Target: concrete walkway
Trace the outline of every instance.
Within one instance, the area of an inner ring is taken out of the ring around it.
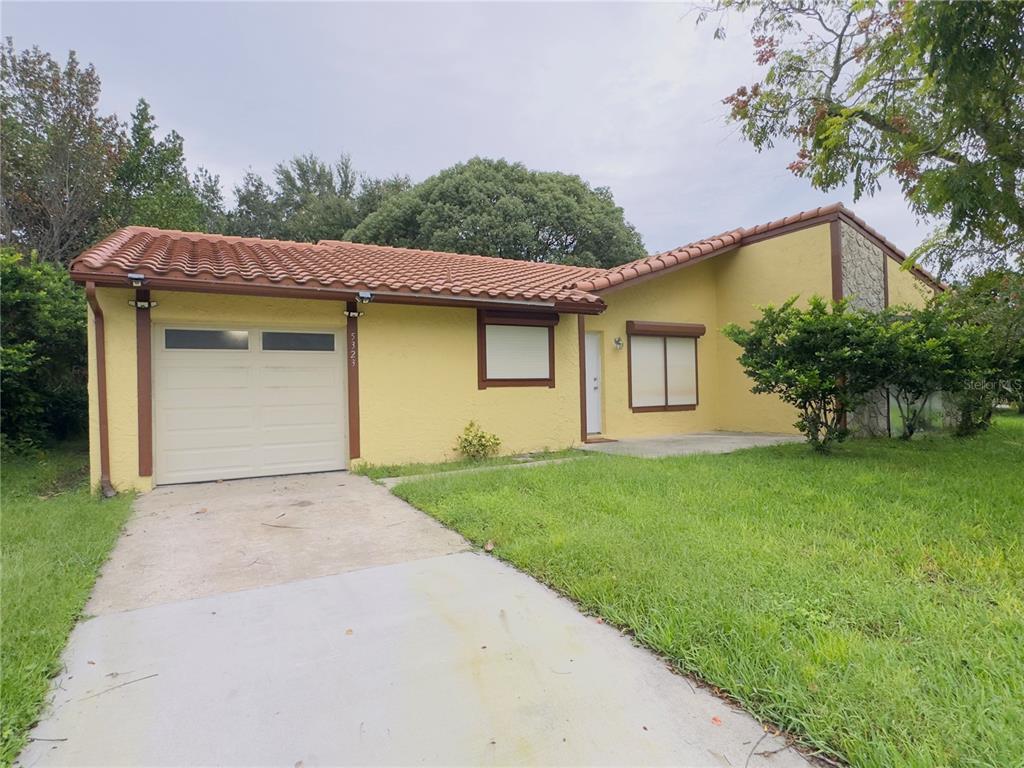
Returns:
[[[667,669],[663,662],[530,578],[489,556],[468,551],[462,539],[366,480],[339,473],[160,489],[139,500],[138,511],[108,565],[91,604],[97,616],[78,625],[64,655],[65,672],[54,682],[53,702],[19,761],[24,766],[140,766],[549,765],[805,766],[805,758],[764,732],[756,721]],[[265,529],[267,520],[294,527]]]
[[[789,435],[766,433],[708,432],[662,437],[624,440],[585,444],[579,447],[586,451],[646,458],[657,458],[698,454],[721,454],[747,448],[793,442],[801,442],[803,438],[797,435]]]

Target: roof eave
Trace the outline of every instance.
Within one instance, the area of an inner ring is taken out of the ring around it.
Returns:
[[[275,285],[146,275],[144,281],[144,288],[155,290],[318,300],[355,301],[361,291],[349,288],[341,289],[318,285]],[[441,293],[433,294],[400,293],[391,291],[369,290],[375,303],[391,304],[476,308],[512,308],[528,311],[556,311],[575,314],[600,314],[607,307],[603,301],[576,301],[572,300],[538,301],[509,298],[504,299],[461,296]],[[125,274],[76,269],[72,266],[71,279],[78,284],[93,283],[99,287],[132,288]]]

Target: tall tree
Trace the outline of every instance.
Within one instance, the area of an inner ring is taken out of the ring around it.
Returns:
[[[277,188],[276,202],[282,219],[282,233],[288,239],[314,242],[321,239],[337,239],[357,223],[353,196],[357,182],[357,175],[348,156],[344,155],[332,166],[309,154],[297,156],[287,163],[278,164],[274,170]]]
[[[1013,263],[1024,253],[1024,2],[833,0],[719,0],[700,14],[733,11],[753,13],[751,30],[757,63],[768,68],[762,81],[738,89],[725,100],[746,137],[760,151],[783,139],[794,142],[799,150],[789,169],[826,191],[852,181],[855,199],[876,192],[885,178],[895,177],[913,211],[945,223],[915,254],[935,261],[942,272]],[[724,36],[724,26],[718,25],[715,36]]]
[[[592,188],[579,177],[560,173],[531,171],[521,164],[478,157],[445,170],[406,191],[391,197],[350,234],[357,241],[420,248],[482,254],[531,261],[606,266],[622,263],[645,255],[641,237],[627,221],[607,188]]]
[[[2,114],[3,161],[0,167],[2,194],[0,218],[3,240],[37,252],[44,261],[66,263],[102,234],[101,215],[117,167],[122,143],[116,118],[99,114],[100,80],[92,66],[82,67],[72,50],[64,67],[37,47],[17,53],[12,38],[7,37],[0,52],[0,110]]]
[[[274,167],[272,184],[251,170],[235,188],[236,208],[228,214],[230,232],[235,234],[314,242],[323,239],[344,239],[359,223],[391,197],[411,187],[408,177],[396,176],[385,179],[373,178],[360,173],[354,167],[349,156],[344,154],[332,165],[311,154],[297,156]]]
[[[200,229],[207,219],[203,203],[190,180],[185,160],[183,138],[174,130],[161,139],[156,138],[157,125],[147,101],[140,98],[131,118],[129,134],[113,180],[111,193],[106,202],[106,216],[109,229],[127,225],[138,225],[192,231]]]

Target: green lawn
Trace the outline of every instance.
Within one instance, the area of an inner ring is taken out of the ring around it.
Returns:
[[[935,435],[909,443],[893,440],[852,442],[825,458],[794,444],[724,455],[648,460],[606,456],[527,471],[505,470],[403,483],[394,492],[481,544],[493,539],[495,553],[576,600],[583,608],[627,629],[683,669],[727,691],[757,716],[791,731],[808,745],[861,766],[1021,766],[1024,753],[1024,418],[1002,417],[988,433],[970,441]]]
[[[58,670],[59,656],[89,594],[97,574],[130,511],[131,497],[121,496],[104,502],[89,496],[86,453],[83,445],[65,445],[49,451],[42,457],[3,456],[2,468],[2,561],[0,625],[0,764],[11,764],[24,744],[27,731],[36,720],[48,690],[50,677]]]
[[[353,469],[356,474],[364,475],[374,480],[392,477],[406,477],[416,475],[437,473],[482,467],[492,467],[572,457],[585,457],[587,452],[574,449],[547,451],[524,454],[500,456],[481,460],[462,459],[438,463],[391,464],[387,465],[362,464]]]

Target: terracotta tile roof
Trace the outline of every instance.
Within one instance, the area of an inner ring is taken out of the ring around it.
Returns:
[[[606,308],[599,292],[671,268],[725,253],[749,241],[787,231],[791,226],[812,225],[841,218],[869,235],[901,263],[907,256],[839,202],[750,228],[740,228],[609,269],[535,263],[491,257],[324,240],[316,244],[133,227],[123,228],[76,258],[70,267],[74,280],[126,286],[128,274],[141,273],[152,288],[278,293],[296,296],[314,293],[350,298],[363,289],[394,300],[452,303],[457,301],[535,303],[568,311],[599,312]],[[913,271],[935,287],[944,287],[922,268]]]
[[[836,203],[798,213],[778,220],[748,228],[736,229],[612,268],[593,278],[585,278],[574,284],[575,289],[590,292],[599,292],[660,271],[730,251],[757,236],[769,235],[789,227],[806,223],[821,223],[840,217],[857,226],[876,240],[900,262],[907,259],[907,255],[841,203]],[[943,285],[923,268],[915,267],[913,271],[930,284],[941,289]]]
[[[154,289],[171,282],[212,283],[222,287],[237,286],[299,289],[351,293],[362,290],[414,297],[529,302],[604,309],[601,298],[570,286],[601,274],[605,270],[479,256],[332,241],[315,244],[174,231],[127,226],[77,257],[70,268],[75,280],[127,285],[127,274],[143,274]]]

